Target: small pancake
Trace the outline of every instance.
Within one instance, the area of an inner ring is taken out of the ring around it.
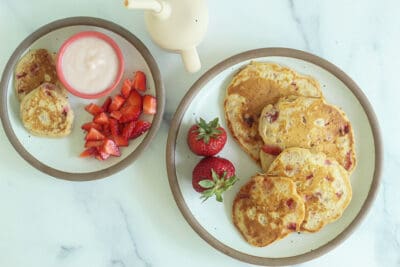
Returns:
[[[22,101],[20,107],[20,114],[23,125],[33,135],[45,137],[60,137],[68,135],[71,131],[74,115],[67,98],[56,85],[45,82],[25,96]]]
[[[335,158],[347,171],[351,172],[354,168],[356,164],[354,135],[351,124],[343,111],[332,105],[327,104],[322,98],[312,98],[296,96],[282,97],[275,105],[267,105],[263,110],[260,119],[259,130],[260,134],[265,144],[260,156],[262,163],[262,167],[264,171],[268,170],[269,166],[278,153],[264,153],[263,150],[267,152],[273,148],[279,148],[277,152],[286,148],[295,147],[309,148],[313,151],[325,153],[327,156]]]
[[[14,83],[15,88],[19,101],[22,101],[25,95],[26,95],[44,82],[56,84],[58,81],[56,70],[55,59],[55,54],[50,52],[45,49],[37,49],[35,50],[31,50],[21,58],[17,65],[15,70]]]
[[[312,153],[310,150],[301,148],[290,148],[283,151],[273,162],[268,170],[267,175],[280,177],[283,176],[291,178],[296,185],[297,191],[304,200],[305,206],[305,217],[301,227],[301,231],[313,232],[317,232],[325,225],[336,220],[341,217],[343,212],[351,201],[352,195],[352,190],[348,172],[333,158],[329,158],[323,153]]]
[[[301,75],[290,69],[273,63],[259,62],[252,62],[234,76],[233,79],[227,88],[224,104],[225,117],[227,122],[228,127],[233,136],[239,144],[255,161],[259,163],[259,152],[263,142],[258,132],[258,121],[262,110],[266,105],[275,103],[280,97],[290,95],[300,95],[312,97],[322,97],[322,93],[318,82],[311,77]]]
[[[292,232],[299,231],[305,215],[305,209],[303,200],[296,191],[296,187],[291,179],[283,177],[269,177],[260,175],[256,175],[245,185],[239,191],[234,200],[232,212],[233,220],[234,224],[247,242],[254,246],[261,247],[268,245],[275,241],[283,238]]]

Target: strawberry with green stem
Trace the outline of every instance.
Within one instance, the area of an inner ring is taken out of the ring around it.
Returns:
[[[225,130],[219,125],[218,118],[216,118],[208,123],[204,119],[200,118],[199,122],[196,124],[191,126],[188,133],[187,140],[190,149],[194,153],[201,156],[213,156],[220,152],[226,143],[227,139],[227,135]]]
[[[206,157],[201,160],[195,167],[192,174],[192,186],[197,192],[202,193],[201,197],[204,201],[211,197],[215,195],[217,201],[222,202],[223,200],[222,194],[229,189],[235,184],[238,179],[235,174],[235,169],[232,163],[228,160],[224,158],[218,157]]]

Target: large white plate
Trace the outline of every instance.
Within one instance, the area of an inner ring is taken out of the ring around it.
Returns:
[[[222,62],[203,75],[193,86],[183,99],[174,117],[167,144],[167,163],[170,185],[176,201],[183,215],[195,231],[211,245],[230,256],[255,264],[274,265],[299,263],[316,257],[330,250],[347,237],[364,216],[371,204],[376,192],[380,173],[381,159],[381,148],[377,122],[374,114],[366,98],[354,82],[344,73],[332,64],[316,56],[300,51],[281,48],[267,48],[247,52],[237,55]],[[320,82],[323,93],[327,101],[340,107],[346,112],[354,128],[358,164],[351,177],[354,197],[343,215],[339,220],[324,227],[320,232],[312,234],[300,233],[291,234],[287,238],[262,248],[253,247],[246,242],[233,225],[231,217],[232,202],[240,187],[248,181],[250,177],[262,169],[239,147],[229,133],[227,144],[219,155],[231,160],[235,166],[240,181],[228,192],[224,194],[224,204],[218,203],[212,199],[202,203],[197,192],[192,189],[191,174],[194,167],[200,159],[189,150],[186,140],[187,133],[191,125],[200,117],[209,120],[219,116],[223,127],[227,129],[224,115],[223,104],[226,88],[235,73],[252,60],[278,63],[304,74],[313,76]]]
[[[5,69],[0,86],[2,91],[1,98],[2,107],[0,113],[5,131],[11,143],[24,159],[40,170],[50,175],[60,178],[72,180],[88,180],[106,177],[122,169],[132,162],[144,149],[154,136],[160,124],[164,107],[164,92],[158,67],[150,53],[140,40],[131,33],[116,24],[101,19],[86,17],[74,17],[53,22],[42,27],[26,38],[18,47],[10,59]],[[123,79],[132,77],[135,70],[141,70],[146,74],[148,89],[145,94],[151,94],[156,96],[158,101],[157,115],[153,116],[143,116],[140,118],[152,122],[152,127],[147,133],[130,142],[130,146],[122,148],[122,157],[111,157],[104,161],[99,161],[92,158],[80,158],[79,154],[84,148],[84,133],[80,127],[83,123],[93,120],[91,116],[83,109],[90,101],[101,105],[106,97],[96,100],[87,100],[69,94],[69,99],[75,115],[72,132],[69,136],[62,138],[46,138],[33,136],[22,125],[19,113],[19,102],[15,93],[13,81],[15,64],[29,49],[44,48],[52,52],[57,52],[63,42],[75,33],[88,30],[99,31],[111,37],[121,48],[125,62],[125,68],[121,82],[110,96],[119,93]]]

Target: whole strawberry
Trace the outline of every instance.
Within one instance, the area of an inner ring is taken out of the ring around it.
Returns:
[[[225,144],[227,139],[227,135],[225,130],[218,124],[218,117],[208,123],[203,119],[201,117],[199,122],[191,127],[188,133],[187,139],[189,147],[193,153],[202,156],[211,156],[215,155],[222,150]]]
[[[203,202],[215,194],[217,202],[223,202],[222,193],[229,189],[238,180],[235,174],[235,169],[232,163],[228,160],[224,158],[218,157],[206,157],[201,160],[195,167],[192,174],[192,185],[194,189],[198,192],[202,193]]]

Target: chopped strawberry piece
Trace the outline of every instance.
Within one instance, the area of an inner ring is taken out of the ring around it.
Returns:
[[[122,132],[125,126],[125,123],[120,123],[118,124],[119,128],[119,133],[123,133]]]
[[[314,177],[313,174],[309,174],[311,175],[306,176],[307,181],[308,180],[313,178]]]
[[[95,147],[93,148],[100,147],[103,143],[104,141],[103,140],[99,140],[97,141],[86,141],[85,144],[85,148],[90,148]]]
[[[102,107],[103,111],[108,111],[109,109],[109,107],[112,101],[112,98],[111,97],[107,97],[107,98],[103,104]]]
[[[120,156],[121,154],[121,153],[117,145],[114,141],[110,139],[106,139],[103,144],[101,148],[100,149],[101,152],[106,153],[110,155],[116,156]]]
[[[104,111],[102,108],[97,105],[93,103],[88,104],[90,105],[85,106],[85,110],[94,116],[98,115],[99,114]]]
[[[121,147],[122,146],[127,146],[129,145],[129,141],[125,137],[118,135],[114,136],[112,136],[112,140],[114,140],[114,141],[117,145],[117,146]]]
[[[101,161],[105,160],[110,157],[110,154],[107,153],[103,151],[98,151],[98,152],[95,157],[99,160]]]
[[[150,122],[138,120],[135,125],[134,129],[131,135],[130,134],[130,139],[132,139],[136,138],[141,135],[145,132],[151,127],[151,123]]]
[[[269,145],[265,144],[262,148],[263,151],[268,154],[275,156],[279,155],[282,151],[282,149],[278,146]]]
[[[133,88],[142,91],[146,91],[146,78],[145,74],[141,71],[136,71],[134,75],[133,84]]]
[[[294,209],[296,204],[292,198],[291,198],[286,201],[286,205],[287,205],[289,209]]]
[[[142,96],[135,90],[131,90],[131,91],[128,97],[124,106],[133,106],[142,107]]]
[[[294,223],[289,223],[287,226],[288,229],[291,230],[295,231],[297,228],[297,227],[296,223],[292,222]]]
[[[155,114],[156,112],[157,102],[155,97],[150,95],[145,95],[143,98],[143,112],[146,114]]]
[[[111,131],[110,126],[109,124],[104,124],[102,127],[102,133],[107,137],[109,137],[111,135]]]
[[[118,121],[116,119],[110,118],[109,121],[109,126],[111,134],[111,135],[115,136],[119,135],[119,130]]]
[[[275,110],[273,111],[272,111],[268,113],[265,115],[267,119],[268,122],[271,123],[275,122],[278,118],[279,116],[279,112]]]
[[[129,123],[125,124],[125,125],[122,131],[122,137],[128,140],[131,136],[135,128],[136,122],[134,121],[130,121]]]
[[[114,111],[119,110],[124,103],[125,102],[125,98],[120,95],[117,95],[113,98],[108,110],[110,112]]]
[[[339,133],[342,137],[343,136],[349,133],[350,129],[348,124],[345,125],[341,127],[340,126]]]
[[[84,124],[80,127],[84,130],[88,132],[91,129],[89,128],[94,128],[100,131],[102,129],[101,125],[98,124],[94,122],[89,122]]]
[[[100,132],[94,128],[90,128],[89,132],[87,134],[85,139],[88,141],[102,140],[105,139],[105,136]]]
[[[124,80],[121,90],[121,93],[124,98],[128,98],[129,95],[131,90],[132,84],[131,80],[129,79],[125,79],[127,80]]]
[[[120,123],[123,123],[132,121],[136,121],[139,117],[141,113],[141,107],[135,106],[123,106],[120,111],[121,111],[121,115],[122,114],[119,120]]]
[[[117,120],[121,120],[120,119],[122,115],[121,111],[117,110],[116,111],[112,111],[110,114],[110,118],[111,117]]]
[[[96,115],[94,119],[93,120],[95,123],[100,124],[102,125],[107,124],[109,123],[109,119],[106,113],[104,112],[99,113],[101,114]]]
[[[88,157],[94,155],[96,153],[96,149],[95,147],[91,147],[86,149],[81,153],[80,152],[80,157]]]
[[[346,170],[350,170],[352,166],[353,165],[350,151],[349,150],[346,154],[345,162],[344,167]]]

